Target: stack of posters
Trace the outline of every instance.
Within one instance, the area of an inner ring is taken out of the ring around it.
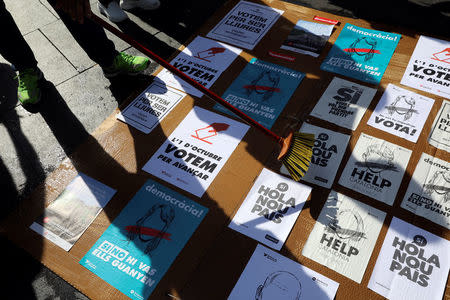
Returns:
[[[300,183],[288,179],[269,170],[264,168],[255,182],[238,211],[229,225],[229,227],[262,243],[277,250],[280,250],[287,238],[301,210],[311,191],[311,188]]]
[[[307,172],[302,179],[307,182],[315,184],[327,188],[331,188],[332,185],[339,166],[346,149],[350,136],[312,125],[304,122],[299,131],[305,133],[312,133],[315,137],[315,141],[312,150],[312,158]],[[284,174],[290,174],[283,164],[280,171]]]
[[[233,82],[225,92],[222,97],[228,102],[267,128],[271,128],[294,92],[305,76],[304,73],[253,58]],[[229,114],[229,112],[226,108],[216,103],[215,109]]]
[[[450,163],[424,153],[423,152],[412,177],[402,203],[400,206],[418,215],[426,218],[449,229],[450,229]]]
[[[166,85],[158,80],[156,80],[148,87],[123,110],[116,115],[118,119],[130,125],[147,134],[151,132],[169,113],[184,97],[187,94],[176,90]]]
[[[450,152],[450,102],[444,100],[438,113],[433,123],[431,132],[429,136],[428,141],[431,145],[437,148],[441,149],[445,151]]]
[[[264,36],[275,23],[284,11],[267,6],[245,1],[241,1],[207,34],[207,37],[219,40],[247,49],[252,50],[256,45]]]
[[[401,182],[412,151],[402,147],[374,137],[362,133],[340,178],[339,184],[392,206]]]
[[[425,97],[392,84],[389,84],[368,121],[369,125],[392,134],[416,143],[434,103],[433,99]]]
[[[327,71],[337,73],[346,76],[372,84],[379,84],[382,77],[394,52],[401,37],[401,35],[393,33],[380,31],[358,27],[347,23],[333,45],[327,57],[321,65],[321,69]]]
[[[301,20],[299,20],[282,45],[281,48],[299,53],[304,54],[310,55],[314,57],[318,57],[329,38],[332,32],[334,26],[322,24]]]
[[[326,202],[308,239],[303,249],[303,255],[361,284],[364,273],[376,242],[385,217],[386,213],[369,206],[337,192],[331,191]]]
[[[198,36],[180,53],[169,63],[208,89],[219,78],[221,74],[234,60],[241,53],[241,49],[236,48],[222,43]],[[157,76],[158,79],[168,85],[186,92],[187,93],[199,97],[203,95],[201,92],[171,73],[167,69],[163,69]]]
[[[132,299],[142,300],[147,299],[198,226],[208,211],[208,209],[154,181],[148,180],[127,205],[94,245],[80,261],[82,265]]]
[[[231,119],[195,106],[144,166],[143,170],[197,196],[201,197],[225,164],[232,153],[246,133],[249,126]]]
[[[335,76],[315,106],[310,115],[348,129],[355,130],[376,93],[376,89],[357,84],[337,77]]]
[[[402,84],[427,92],[431,93],[450,99],[450,74],[449,70],[450,66],[450,42],[425,36],[420,36],[401,81]]]
[[[227,300],[255,299],[273,299],[282,300],[293,299],[297,300],[301,299],[330,300],[334,299],[339,285],[338,283],[267,248],[259,244],[255,250],[239,279]]]
[[[377,293],[389,299],[432,300],[442,300],[450,267],[450,242],[429,232],[394,217],[392,221],[383,244],[370,280],[368,287]]]
[[[67,186],[63,192],[47,207],[42,215],[36,221],[31,224],[30,228],[43,236],[68,252],[76,242],[99,214],[116,192],[117,191],[92,178],[80,172]]]

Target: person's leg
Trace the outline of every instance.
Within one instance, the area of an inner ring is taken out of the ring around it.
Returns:
[[[39,81],[42,77],[42,72],[38,69],[36,60],[33,52],[23,37],[10,13],[7,11],[3,0],[0,0],[0,27],[5,34],[2,41],[0,43],[0,54],[15,67],[18,72],[18,89],[17,96],[22,105],[30,105],[35,104],[40,101],[41,93],[39,86]]]
[[[0,0],[0,29],[7,35],[3,35],[2,40],[0,43],[0,54],[8,61],[15,66],[16,70],[20,71],[29,68],[37,69],[37,63],[34,54],[22,35],[10,13],[7,11],[3,0]]]
[[[120,74],[127,74],[132,75],[137,74],[148,67],[150,60],[147,58],[127,55],[123,53],[119,53],[115,48],[114,43],[106,36],[105,32],[101,26],[88,18],[85,18],[83,25],[73,20],[69,15],[60,10],[56,10],[62,20],[75,39],[93,61],[99,64],[108,78]],[[55,2],[54,0],[47,0],[53,6]]]

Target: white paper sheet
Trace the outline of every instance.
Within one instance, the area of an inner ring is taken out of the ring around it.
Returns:
[[[43,214],[34,222],[31,224],[30,228],[66,251],[69,251],[106,205],[117,191],[96,180],[80,172],[67,186],[61,194],[45,209]]]
[[[258,241],[268,246],[277,250],[281,249],[298,217],[301,210],[311,191],[311,188],[307,186],[289,179],[264,168],[255,182],[230,224],[229,227]]]
[[[241,1],[207,34],[207,37],[219,40],[247,49],[252,50],[274,24],[284,11],[267,6],[245,1]]]
[[[389,84],[368,121],[369,125],[392,134],[416,143],[425,122],[434,103],[432,98],[425,97],[392,84]]]
[[[227,300],[257,299],[258,300],[272,299],[281,300],[289,300],[312,299],[317,300],[334,299],[339,284],[332,280],[261,245],[258,245]]]
[[[222,73],[234,60],[240,54],[242,50],[219,42],[202,37],[197,36],[189,45],[169,63],[181,71],[207,88],[210,88],[215,81],[219,78]],[[162,81],[175,88],[179,89],[200,98],[203,94],[192,86],[171,73],[166,69],[164,69],[156,76]]]
[[[313,150],[313,154],[309,168],[302,180],[327,188],[331,188],[336,174],[347,146],[350,136],[329,130],[306,123],[303,124],[299,131],[305,133],[311,133],[315,135],[315,140]],[[279,169],[282,174],[290,174],[284,165]]]
[[[368,288],[389,299],[428,300],[442,300],[449,271],[450,253],[450,242],[429,232],[394,217],[392,221],[383,244],[374,269],[368,285]]]
[[[392,205],[394,201],[401,182],[412,151],[402,147],[374,137],[362,133],[353,151],[339,180],[339,184],[390,205]]]
[[[431,145],[437,148],[450,152],[450,101],[446,101],[444,100],[438,113],[435,119],[429,136],[428,141]]]
[[[450,229],[450,163],[423,153],[416,167],[403,200],[401,207],[410,211],[431,221]]]
[[[116,118],[134,127],[147,134],[151,132],[185,96],[187,94],[176,90],[166,85],[158,80],[155,80],[136,98],[122,111],[116,115]]]
[[[450,99],[450,80],[449,76],[450,60],[450,42],[425,36],[420,36],[401,81],[402,84],[427,92],[431,93]]]
[[[231,119],[209,111],[199,107],[195,106],[144,166],[143,170],[197,196],[201,197],[224,165],[247,131],[249,126]]]
[[[337,77],[335,76],[315,106],[311,113],[311,115],[342,127],[355,130],[357,127],[366,110],[376,93],[376,89],[357,84]]]
[[[385,217],[386,213],[332,190],[329,195],[327,200],[324,205],[313,229],[303,249],[303,255],[361,284],[364,273],[376,242]]]

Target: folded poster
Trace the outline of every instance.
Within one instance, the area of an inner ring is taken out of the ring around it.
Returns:
[[[441,149],[445,151],[450,152],[450,101],[444,100],[438,113],[433,123],[431,131],[429,136],[428,141],[431,145],[437,148]]]

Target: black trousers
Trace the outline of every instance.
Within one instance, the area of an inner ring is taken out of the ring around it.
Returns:
[[[85,51],[90,58],[102,67],[109,67],[113,62],[114,58],[118,53],[112,41],[108,39],[103,28],[92,21],[86,18],[83,24],[73,21],[69,15],[61,11],[56,10],[59,16],[74,38]],[[7,34],[0,42],[0,54],[20,71],[26,68],[37,68],[37,62],[31,49],[24,39],[15,22],[10,13],[7,11],[3,0],[0,0],[0,29]],[[47,0],[54,7],[55,0]]]

